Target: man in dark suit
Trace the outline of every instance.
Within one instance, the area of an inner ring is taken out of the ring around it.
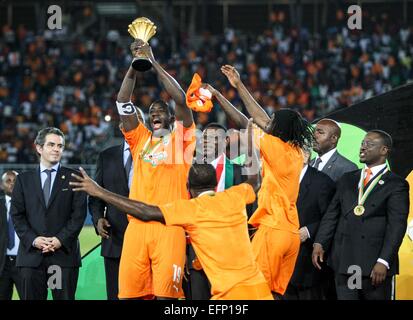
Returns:
[[[310,166],[314,167],[326,174],[335,182],[346,172],[357,170],[357,166],[352,162],[340,154],[337,150],[337,145],[341,135],[341,130],[339,125],[336,121],[329,119],[323,119],[317,123],[315,130],[315,134],[314,151],[317,152],[318,156],[310,162]]]
[[[319,262],[323,260],[325,251],[331,251],[328,262],[335,272],[335,277],[338,299],[347,300],[372,299],[391,300],[392,276],[398,273],[398,251],[406,231],[409,208],[409,187],[407,181],[388,170],[386,163],[392,144],[391,137],[385,132],[378,130],[372,130],[366,134],[360,149],[360,161],[366,165],[362,170],[347,173],[338,181],[336,193],[327,211],[322,220],[315,242],[312,257],[315,266],[320,267]]]
[[[4,191],[5,195],[0,197],[0,300],[11,300],[13,293],[13,286],[14,284],[20,297],[21,295],[21,278],[19,274],[18,269],[16,266],[16,259],[19,243],[19,239],[14,229],[14,226],[10,215],[11,199],[12,192],[14,187],[17,175],[18,175],[16,171],[11,171],[11,170],[4,173],[1,178],[1,189]]]
[[[101,248],[101,254],[104,258],[107,298],[109,300],[118,300],[118,278],[120,258],[122,249],[124,235],[128,222],[126,215],[120,215],[115,207],[108,205],[98,198],[89,197],[89,209],[92,215],[93,222],[97,232],[102,237]],[[111,147],[101,152],[98,158],[96,170],[96,182],[101,186],[113,192],[123,196],[128,197],[129,193],[129,177],[133,174],[131,153],[128,145],[125,141],[123,144]]]
[[[336,121],[329,119],[322,119],[317,123],[314,134],[315,138],[313,149],[319,155],[309,163],[311,164],[309,165],[326,174],[335,182],[346,172],[357,170],[357,166],[352,162],[340,154],[337,150],[337,145],[341,135],[341,129],[339,125]],[[322,287],[323,295],[326,300],[337,300],[334,276],[334,273],[329,266],[323,264],[321,275],[322,279]]]
[[[227,156],[230,153],[228,149],[230,141],[227,135],[227,129],[223,126],[217,123],[210,123],[203,130],[202,138],[198,140],[197,163],[205,163],[212,164],[216,170],[217,180],[217,191],[223,191],[235,185],[240,184],[246,180],[246,176],[242,174],[243,167],[232,162]],[[189,276],[189,281],[187,298],[194,300],[209,300],[211,297],[210,284],[206,275],[199,265],[198,267],[196,255],[188,238],[187,253],[187,257]]]
[[[47,289],[50,288],[54,299],[63,300],[71,300],[75,298],[79,267],[81,263],[78,236],[83,226],[87,210],[85,193],[74,193],[69,185],[72,173],[77,172],[60,165],[60,161],[64,147],[64,134],[58,129],[49,127],[39,131],[35,141],[36,149],[40,156],[40,166],[35,170],[26,172],[18,175],[12,196],[11,213],[15,229],[20,239],[16,265],[20,268],[22,280],[22,299],[27,300],[40,299],[44,301],[47,297]]]
[[[300,224],[300,236],[301,244],[293,274],[283,299],[288,300],[319,300],[322,298],[320,278],[321,274],[312,264],[311,258],[313,246],[313,242],[317,233],[320,222],[334,194],[335,188],[335,183],[325,174],[308,165],[309,159],[311,154],[309,150],[303,150],[304,158],[304,165],[300,177],[300,186],[297,207]]]
[[[128,222],[127,215],[120,215],[117,209],[113,205],[108,205],[98,198],[89,197],[89,208],[97,234],[101,236],[102,240],[101,245],[101,254],[104,258],[107,298],[109,300],[118,300],[118,284],[119,266],[123,243],[124,235]],[[133,161],[129,146],[125,141],[120,145],[114,146],[106,149],[99,154],[97,162],[95,181],[104,188],[122,196],[128,197],[133,174]],[[136,108],[138,112],[138,117],[141,122],[145,123],[142,109]]]

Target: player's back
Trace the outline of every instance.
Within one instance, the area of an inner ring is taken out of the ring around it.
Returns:
[[[186,227],[197,255],[211,283],[211,288],[213,299],[220,299],[236,287],[249,287],[266,282],[256,263],[249,237],[247,223],[246,204],[254,201],[255,196],[250,185],[242,184],[211,196],[205,195],[191,200],[194,204],[195,211],[194,224]],[[244,188],[250,188],[249,193],[245,192]]]

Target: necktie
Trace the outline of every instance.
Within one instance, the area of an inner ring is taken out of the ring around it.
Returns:
[[[9,217],[8,222],[8,242],[7,247],[10,251],[15,245],[15,231],[14,227],[10,213],[10,203],[6,203],[6,209],[7,207]]]
[[[365,186],[367,185],[372,175],[372,172],[370,168],[366,168],[365,172],[364,185]]]
[[[319,170],[319,166],[322,161],[321,158],[317,158],[313,167],[318,170]]]
[[[129,153],[125,166],[125,171],[128,183],[128,187],[130,188],[130,173],[132,166],[132,156],[129,148],[125,149],[129,151]]]
[[[43,193],[45,204],[47,207],[50,196],[51,182],[51,173],[56,170],[53,169],[47,169],[42,172],[45,172],[47,175],[47,177],[44,183],[43,189]]]

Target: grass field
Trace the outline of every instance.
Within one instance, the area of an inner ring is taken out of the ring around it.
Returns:
[[[90,226],[84,226],[82,230],[79,237],[81,253],[82,257],[85,254],[99,243],[101,238],[96,234],[94,227]]]
[[[91,226],[84,226],[79,236],[81,254],[82,256],[85,254],[99,243],[100,243],[100,238],[95,232],[94,228]],[[19,298],[16,289],[14,289],[13,296],[13,300],[19,300]]]

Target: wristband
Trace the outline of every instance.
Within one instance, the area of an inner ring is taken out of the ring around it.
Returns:
[[[120,102],[116,101],[116,105],[118,110],[118,113],[121,115],[127,116],[131,115],[136,114],[136,109],[131,101],[127,102]]]

